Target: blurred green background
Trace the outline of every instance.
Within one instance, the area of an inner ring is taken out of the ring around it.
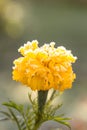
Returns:
[[[57,47],[58,46],[65,46],[67,49],[72,50],[73,55],[78,57],[78,59],[74,65],[73,64],[74,71],[77,75],[77,78],[73,84],[73,88],[70,90],[66,90],[62,98],[64,105],[62,109],[62,111],[66,113],[66,115],[68,115],[72,116],[74,120],[72,122],[72,129],[75,130],[87,130],[87,75],[87,22],[87,0],[42,0],[44,1],[38,0],[0,0],[0,105],[3,101],[7,101],[9,99],[13,100],[19,103],[24,103],[24,104],[28,103],[27,96],[28,91],[30,90],[25,87],[22,87],[22,85],[12,80],[11,75],[11,74],[13,63],[12,63],[14,59],[19,57],[19,53],[17,51],[18,48],[22,45],[28,41],[31,41],[37,39],[41,45],[45,43],[49,43],[52,41],[56,42]],[[5,122],[0,122],[0,130],[6,130],[17,129],[15,126],[8,122],[4,123]],[[2,108],[1,104],[0,108]]]

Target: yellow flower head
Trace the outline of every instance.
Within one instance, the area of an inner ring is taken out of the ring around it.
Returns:
[[[65,47],[61,46],[56,48],[54,47],[55,43],[53,42],[52,42],[49,44],[44,44],[44,45],[40,47],[38,46],[38,42],[39,41],[35,40],[31,42],[27,42],[24,46],[20,47],[18,51],[22,54],[22,57],[19,58],[14,61],[13,74],[13,80],[19,81],[20,82],[29,87],[33,90],[50,90],[48,89],[53,88],[56,90],[63,91],[63,90],[71,88],[73,82],[76,76],[75,75],[73,72],[72,67],[72,63],[74,63],[75,62],[77,58],[72,55],[71,52],[71,51],[65,49]]]

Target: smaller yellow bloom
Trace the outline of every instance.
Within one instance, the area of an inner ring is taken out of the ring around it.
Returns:
[[[72,63],[74,63],[75,62],[77,58],[72,55],[71,51],[64,49],[66,48],[62,46],[55,48],[55,44],[56,43],[52,42],[49,44],[44,44],[44,45],[40,47],[38,45],[38,41],[36,40],[31,41],[33,42],[28,42],[18,49],[18,50],[22,55],[23,56],[19,58],[14,61],[13,74],[13,80],[15,80],[20,82],[29,87],[33,90],[48,90],[51,88],[53,88],[60,91],[65,91],[63,90],[68,89],[72,87],[72,83],[76,77],[76,76],[73,72],[72,67]]]

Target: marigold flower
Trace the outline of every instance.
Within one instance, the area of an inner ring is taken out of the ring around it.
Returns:
[[[36,40],[31,41],[33,42],[27,42],[24,46],[20,47],[18,51],[21,53],[22,57],[19,58],[14,61],[13,74],[13,80],[15,80],[20,82],[29,87],[33,90],[50,90],[48,89],[53,88],[56,90],[62,91],[66,89],[68,89],[72,87],[72,83],[76,77],[75,73],[73,73],[72,67],[72,63],[74,63],[75,62],[77,58],[72,55],[71,51],[65,49],[65,47],[61,46],[56,48],[54,47],[55,43],[53,42],[52,42],[49,44],[44,44],[44,45],[40,47],[38,45],[38,41]]]

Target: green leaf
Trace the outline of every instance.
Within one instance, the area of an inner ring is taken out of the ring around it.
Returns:
[[[14,102],[12,101],[7,102],[3,103],[4,106],[10,107],[15,109],[20,112],[21,111],[23,110],[23,105],[18,105]]]
[[[26,130],[26,125],[24,120],[22,121],[21,121],[20,125],[22,130]]]
[[[64,118],[57,116],[56,117],[52,117],[52,120],[56,121],[66,126],[71,129],[71,127],[69,123],[70,122],[64,121],[66,120],[70,120],[70,118]]]
[[[57,104],[56,106],[50,105],[45,104],[47,105],[44,107],[43,116],[47,115],[45,116],[48,117],[46,116],[50,117],[48,116],[54,116],[57,110],[62,107],[62,104]]]
[[[23,105],[18,105],[14,102],[12,101],[8,101],[10,102],[6,102],[2,104],[7,107],[11,115],[11,118],[9,119],[14,120],[16,122],[19,129],[20,130],[24,130],[27,126],[27,130],[28,128],[27,119],[26,121],[27,114],[25,117],[25,112],[23,108]],[[15,115],[15,113],[11,110],[14,109],[19,112],[20,116],[21,115],[19,119],[19,116]],[[8,114],[8,113],[7,112],[7,114]],[[14,119],[12,119],[12,118],[13,118]],[[23,124],[24,124],[24,125],[23,126]]]
[[[4,114],[7,118],[8,116],[8,119],[11,119],[11,115],[7,112],[3,111],[0,111],[0,113]]]
[[[48,101],[49,102],[53,100],[55,96],[56,92],[56,90],[53,90],[53,91]]]
[[[71,130],[71,127],[69,123],[64,121],[61,121],[53,120],[56,121],[66,126]]]
[[[21,127],[19,122],[16,116],[13,111],[9,108],[9,112],[10,112],[14,120],[17,124],[19,130],[21,130]]]

